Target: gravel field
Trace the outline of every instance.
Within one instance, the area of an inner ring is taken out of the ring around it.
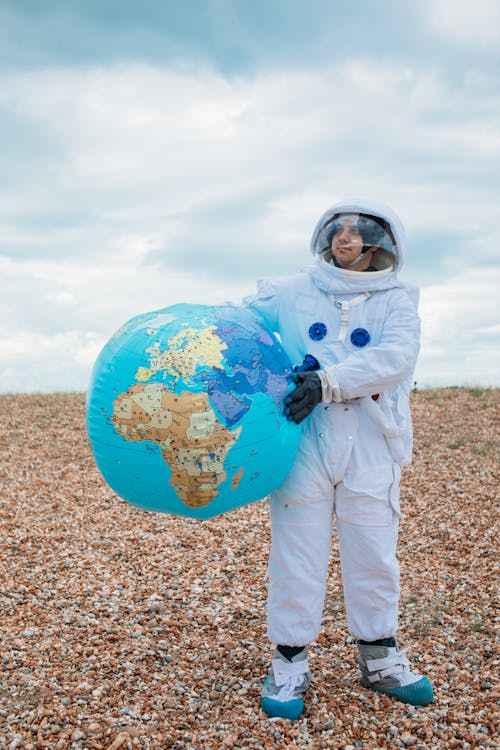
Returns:
[[[0,747],[7,750],[157,748],[225,749],[322,748],[498,748],[498,608],[497,523],[499,390],[449,388],[412,393],[416,437],[414,463],[403,471],[400,552],[402,579],[399,645],[414,644],[410,654],[414,666],[434,680],[436,701],[426,708],[413,708],[363,689],[356,668],[356,650],[346,627],[337,551],[334,545],[322,633],[309,652],[314,685],[308,693],[306,715],[298,723],[268,719],[260,710],[260,685],[268,671],[272,648],[265,638],[266,563],[269,539],[267,502],[263,501],[206,522],[143,512],[118,499],[97,473],[86,437],[83,394],[1,396],[0,529]]]

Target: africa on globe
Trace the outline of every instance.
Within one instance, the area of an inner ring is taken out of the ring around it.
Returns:
[[[95,364],[87,398],[87,428],[97,466],[112,489],[125,500],[144,509],[200,518],[208,518],[263,498],[281,483],[294,461],[300,437],[300,428],[283,416],[282,401],[290,387],[291,365],[279,342],[251,312],[242,307],[178,304],[157,311],[136,316],[117,331],[103,349]]]

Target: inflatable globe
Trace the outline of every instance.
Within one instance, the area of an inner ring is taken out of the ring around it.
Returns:
[[[119,330],[104,347],[95,364],[87,399],[87,429],[97,465],[110,487],[125,500],[144,509],[200,518],[208,518],[263,498],[281,483],[294,461],[301,429],[283,416],[282,401],[290,387],[291,365],[279,342],[250,311],[240,307],[179,304],[135,317]]]

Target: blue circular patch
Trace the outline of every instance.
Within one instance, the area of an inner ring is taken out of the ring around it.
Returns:
[[[354,346],[359,347],[364,347],[370,342],[371,338],[369,333],[366,329],[362,328],[357,328],[352,331],[350,337],[351,342]]]
[[[311,325],[308,332],[311,339],[316,341],[321,340],[326,336],[327,332],[327,328],[325,324],[321,322],[316,322]]]

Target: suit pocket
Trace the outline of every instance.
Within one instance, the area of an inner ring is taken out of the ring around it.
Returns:
[[[390,526],[394,520],[394,515],[399,516],[399,472],[395,472],[392,464],[383,464],[370,466],[352,473],[348,473],[341,484],[337,485],[335,503],[335,508],[338,519],[355,525],[370,526]]]

